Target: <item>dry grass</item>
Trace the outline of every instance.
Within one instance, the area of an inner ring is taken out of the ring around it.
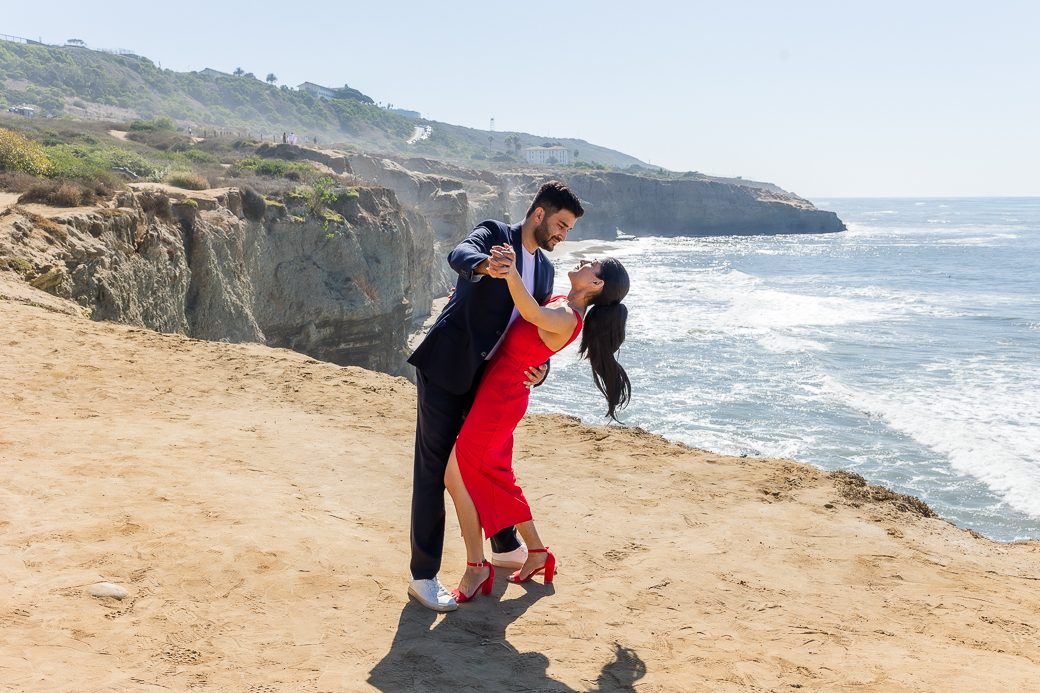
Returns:
[[[16,171],[2,171],[0,174],[0,189],[6,190],[12,192],[23,193],[29,190],[33,186],[39,183],[41,179],[39,177]]]
[[[172,186],[190,190],[205,190],[210,188],[210,182],[206,177],[198,173],[194,172],[189,173],[185,172],[178,172],[172,174],[166,179],[166,183]]]
[[[22,181],[16,182],[24,189],[18,200],[18,204],[34,203],[62,207],[93,206],[100,200],[109,199],[115,192],[101,181],[95,181],[87,182],[64,179],[45,180],[36,179],[29,183]]]

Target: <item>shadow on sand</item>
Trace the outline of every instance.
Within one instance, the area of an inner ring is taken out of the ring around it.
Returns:
[[[553,594],[552,586],[535,585],[519,598],[501,601],[505,590],[504,580],[496,583],[491,597],[479,598],[471,604],[464,604],[438,622],[438,615],[410,599],[402,611],[395,637],[388,653],[370,672],[368,683],[385,693],[451,691],[455,693],[463,691],[555,691],[579,693],[570,687],[547,676],[548,658],[537,652],[520,652],[505,640],[506,629],[541,598]],[[588,693],[634,691],[633,684],[646,674],[646,665],[633,651],[615,644],[614,660],[603,666],[594,688],[585,689]]]

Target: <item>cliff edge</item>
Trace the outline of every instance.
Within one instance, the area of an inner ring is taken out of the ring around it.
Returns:
[[[422,215],[410,214],[388,188],[360,188],[335,200],[324,223],[308,215],[305,200],[290,198],[287,204],[261,203],[249,219],[250,207],[237,187],[190,192],[158,184],[133,184],[131,192],[119,193],[109,206],[63,209],[30,204],[10,206],[0,216],[0,258],[34,287],[77,303],[95,320],[106,320],[213,341],[251,342],[292,349],[321,360],[344,365],[356,365],[397,375],[406,375],[406,339],[415,313],[428,314],[432,298],[445,290],[436,280],[434,231]]]

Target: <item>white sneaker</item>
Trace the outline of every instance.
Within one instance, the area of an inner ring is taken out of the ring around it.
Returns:
[[[408,594],[415,598],[424,606],[434,611],[443,612],[454,611],[457,607],[457,603],[449,591],[445,589],[438,577],[422,580],[411,579],[408,589]]]
[[[522,568],[528,556],[528,550],[526,545],[522,541],[519,547],[509,552],[503,553],[498,553],[492,552],[491,562],[494,566],[509,569],[518,570]]]

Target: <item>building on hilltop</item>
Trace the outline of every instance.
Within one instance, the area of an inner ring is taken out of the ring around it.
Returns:
[[[337,99],[349,99],[358,101],[369,104],[374,104],[373,100],[359,91],[350,87],[346,84],[341,88],[329,88],[309,82],[305,82],[297,86],[298,90],[305,91],[315,97],[328,100]]]
[[[198,73],[214,77],[219,76],[232,77],[233,75],[219,71],[209,68],[205,68]]]
[[[549,160],[555,158],[555,164],[562,165],[570,164],[570,149],[558,145],[547,147],[543,146],[527,147],[522,150],[526,156],[527,162],[533,164],[544,164],[551,163]]]
[[[420,112],[402,109],[394,108],[389,108],[388,111],[392,113],[410,118],[417,119],[421,118]]]
[[[335,91],[334,89],[308,82],[305,82],[297,86],[297,90],[305,91],[317,98],[323,98],[329,100],[335,98]]]

